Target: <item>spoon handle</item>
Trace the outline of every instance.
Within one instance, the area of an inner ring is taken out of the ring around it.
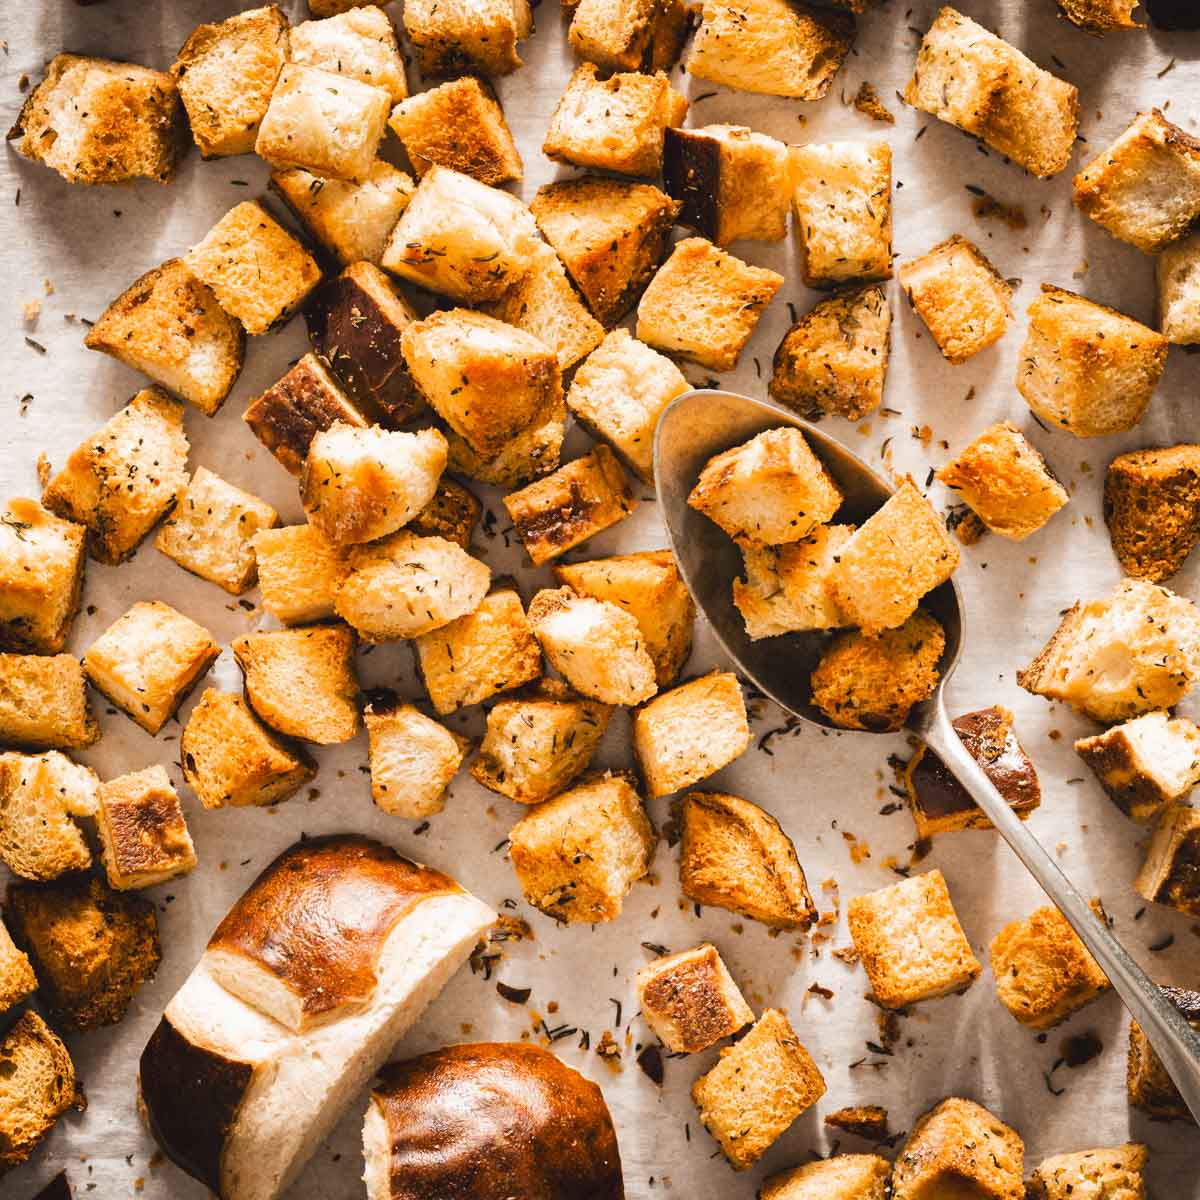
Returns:
[[[958,737],[942,704],[936,702],[920,735],[965,788],[1081,938],[1144,1033],[1166,1069],[1198,1124],[1200,1120],[1200,1038],[1171,1002],[1167,1000],[1082,897],[1028,828],[1014,813]]]

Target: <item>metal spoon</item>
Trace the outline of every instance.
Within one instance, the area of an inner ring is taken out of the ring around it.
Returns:
[[[672,548],[685,583],[725,651],[744,675],[782,708],[806,722],[834,729],[830,720],[811,703],[810,675],[829,637],[817,632],[751,641],[731,597],[731,580],[742,572],[741,552],[719,527],[686,503],[706,461],[768,429],[789,426],[800,429],[845,496],[837,520],[859,523],[884,503],[894,489],[836,440],[777,405],[721,391],[700,389],[678,397],[659,419],[654,442],[654,471],[658,497]],[[966,630],[962,598],[952,578],[921,601],[945,628],[946,644],[938,687],[931,699],[914,708],[907,725],[941,758],[1080,936],[1147,1037],[1198,1123],[1200,1119],[1200,1037],[1140,968],[1012,810],[954,732],[943,701],[943,688],[958,662]]]

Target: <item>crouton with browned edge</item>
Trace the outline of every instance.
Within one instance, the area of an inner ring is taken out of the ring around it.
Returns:
[[[887,1160],[872,1154],[833,1154],[828,1157],[773,1175],[765,1181],[760,1194],[762,1200],[888,1200],[891,1166]]]
[[[754,1020],[753,1013],[714,946],[705,943],[692,949],[661,957],[637,970],[635,981],[642,1015],[653,1032],[672,1053],[696,1053],[735,1033]]]
[[[93,771],[56,751],[35,755],[0,753],[0,859],[14,874],[33,881],[47,881],[73,871],[86,870],[92,864],[92,855],[77,818],[93,817],[96,811],[98,779]]]
[[[1182,444],[1170,447],[1132,451],[1116,457],[1107,468],[1104,492],[1104,515],[1114,552],[1125,574],[1159,583],[1177,573],[1200,538],[1200,444]]]
[[[80,524],[55,516],[35,500],[15,497],[0,509],[0,649],[55,654],[63,649],[79,606],[85,566],[85,528]]]
[[[678,58],[690,27],[690,12],[682,0],[633,0],[632,4],[620,0],[564,0],[562,7],[564,18],[569,17],[568,41],[576,56],[611,71],[670,71]]]
[[[65,1045],[34,1010],[26,1010],[0,1039],[0,1146],[0,1175],[26,1161],[68,1108],[85,1106],[82,1091],[77,1082],[72,1061]]]
[[[1161,1061],[1136,1021],[1130,1022],[1126,1081],[1128,1103],[1150,1115],[1153,1120],[1195,1120]],[[1160,987],[1163,996],[1177,1008],[1196,1033],[1200,1034],[1200,992],[1171,987]]]
[[[1192,233],[1170,244],[1156,258],[1158,326],[1170,343],[1189,346],[1200,343],[1200,234]]]
[[[1144,899],[1166,906],[1193,917],[1200,916],[1200,809],[1177,803],[1163,812],[1147,851],[1144,863],[1135,881],[1135,889]]]
[[[191,871],[197,863],[197,856],[178,796],[164,768],[157,765],[103,782],[98,789],[97,822],[103,861],[110,886],[119,891],[140,889],[156,885]]]
[[[1101,1198],[1110,1197],[1114,1200],[1145,1200],[1146,1194],[1143,1172],[1147,1159],[1147,1147],[1141,1144],[1129,1143],[1116,1147],[1089,1150],[1052,1156],[1039,1164],[1030,1179],[1028,1186],[1030,1200],[1078,1200],[1091,1194]],[[1132,9],[1133,3],[1122,3],[1120,7]]]
[[[333,617],[337,591],[349,568],[344,550],[332,543],[312,525],[303,524],[281,528],[261,530],[253,537],[262,606],[284,624],[291,625],[320,621]]]
[[[36,991],[37,981],[27,955],[16,947],[5,925],[0,920],[0,1015],[5,1014]],[[4,1111],[5,1105],[0,1100],[0,1111]],[[0,1129],[4,1125],[0,1120]]]
[[[83,670],[78,660],[69,654],[49,656],[0,653],[0,746],[36,749],[83,749],[99,740],[100,730],[90,709]]]
[[[1111,32],[1147,28],[1133,20],[1132,13],[1138,5],[1138,0],[1058,0],[1059,7],[1063,15],[1074,24],[1090,33],[1101,35]],[[1048,1200],[1058,1200],[1057,1192]]]
[[[422,77],[430,77],[477,73],[487,76],[508,74],[522,65],[516,45],[533,34],[533,15],[528,0],[482,0],[467,7],[431,0],[410,0],[404,5],[403,20]]]

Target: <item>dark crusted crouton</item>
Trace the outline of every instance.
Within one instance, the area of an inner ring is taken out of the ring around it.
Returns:
[[[0,746],[39,749],[82,749],[100,739],[100,731],[89,706],[85,678],[80,662],[68,653],[50,656],[0,653]]]
[[[1136,1021],[1130,1021],[1127,1067],[1127,1096],[1129,1104],[1142,1110],[1157,1120],[1195,1120],[1161,1061]],[[1162,993],[1181,1013],[1196,1033],[1200,1035],[1200,992],[1171,987],[1161,987]]]
[[[1136,891],[1146,899],[1192,916],[1200,916],[1200,809],[1178,803],[1163,813],[1147,851],[1146,858],[1135,882]]]
[[[515,435],[499,453],[491,457],[480,456],[466,440],[452,430],[448,431],[447,441],[449,445],[448,468],[480,483],[504,489],[518,488],[553,471],[559,466],[566,425],[566,407],[560,395],[549,397],[532,421]]]
[[[110,886],[120,891],[150,887],[191,871],[197,863],[197,857],[179,799],[164,768],[157,764],[144,770],[103,782],[98,789],[97,822],[104,865]]]
[[[465,10],[435,0],[411,0],[404,6],[403,17],[405,28],[416,55],[418,67],[424,78],[475,72],[490,76],[508,74],[522,65],[516,46],[533,33],[533,17],[529,0],[481,0]]]
[[[671,1052],[686,1054],[698,1052],[733,1034],[754,1020],[753,1014],[714,946],[705,944],[673,955],[665,955],[639,969],[636,975],[636,986],[642,1015],[653,1032]]]
[[[0,508],[0,649],[54,654],[62,651],[79,605],[85,565],[84,526],[55,516],[33,499],[15,498]]]
[[[431,501],[407,525],[409,531],[422,537],[440,537],[454,543],[465,550],[469,548],[473,534],[482,512],[482,504],[470,489],[443,475]]]
[[[83,1107],[82,1093],[78,1087],[73,1064],[65,1045],[36,1012],[29,1010],[23,1013],[0,1040],[0,1175],[26,1161],[68,1108]],[[58,1193],[51,1200],[62,1200]]]
[[[56,751],[38,755],[0,753],[0,859],[15,874],[34,881],[52,880],[68,872],[88,869],[92,861],[91,851],[76,818],[95,816],[98,779],[93,771]]]

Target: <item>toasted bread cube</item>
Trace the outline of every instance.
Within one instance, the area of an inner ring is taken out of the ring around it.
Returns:
[[[184,778],[198,796],[204,808],[270,806],[287,799],[316,775],[317,767],[304,750],[290,746],[259,722],[241,696],[207,688],[193,709],[180,739],[181,762]]]
[[[387,813],[415,820],[441,813],[445,805],[446,791],[470,745],[468,739],[456,735],[409,704],[401,703],[392,693],[375,693],[365,707],[364,718],[368,734],[371,790],[375,805]]]
[[[448,431],[449,454],[448,468],[480,483],[505,489],[519,488],[556,470],[559,466],[566,425],[566,407],[560,397],[550,398],[530,424],[516,434],[499,454],[489,458],[482,457],[459,435],[452,430]]]
[[[731,537],[775,545],[800,541],[832,518],[842,503],[842,494],[799,430],[787,427],[767,431],[707,461],[687,503],[710,518]]]
[[[850,932],[878,1004],[887,1009],[901,1009],[918,1002],[966,990],[982,971],[957,918],[942,872],[936,869],[850,900],[847,912]]]
[[[1104,494],[1104,514],[1114,552],[1125,574],[1159,583],[1176,574],[1200,539],[1200,445],[1182,444],[1176,446],[1128,452],[1115,458],[1107,469]]]
[[[119,891],[140,889],[156,885],[191,871],[197,863],[197,856],[179,799],[164,768],[160,764],[101,783],[98,792],[97,824],[109,886]]]
[[[773,1175],[765,1181],[760,1194],[762,1200],[888,1200],[891,1166],[887,1160],[873,1154],[834,1154],[828,1157]]]
[[[431,501],[409,524],[408,531],[423,537],[441,537],[465,550],[469,549],[473,534],[482,512],[482,504],[470,490],[458,482],[443,476]]]
[[[478,0],[469,4],[459,0],[410,0],[404,5],[403,18],[406,32],[416,54],[418,67],[424,78],[476,72],[487,76],[508,74],[523,65],[515,47],[533,33],[533,18],[529,0]]]
[[[1058,0],[1059,7],[1063,15],[1074,24],[1090,33],[1101,35],[1109,32],[1146,28],[1132,19],[1132,14],[1139,0]],[[1058,1200],[1059,1193],[1055,1193],[1052,1200]]]
[[[568,41],[577,56],[612,71],[669,70],[678,58],[688,31],[689,15],[681,0],[634,0],[629,4],[616,0],[579,0],[574,5],[562,4],[564,17],[570,17]]]
[[[527,553],[535,565],[542,565],[629,516],[638,503],[616,458],[606,445],[598,444],[590,454],[567,463],[548,476],[504,497],[504,503]]]
[[[695,948],[662,957],[636,971],[635,981],[642,1015],[653,1032],[672,1052],[690,1054],[706,1049],[722,1039],[730,1036],[754,1020],[753,1013],[714,946],[708,942]]]
[[[1108,598],[1075,605],[1067,612],[1055,633],[1027,669],[1018,672],[1017,683],[1027,691],[1070,704],[1076,711],[1111,725],[1155,709],[1170,709],[1187,693],[1200,673],[1200,615],[1192,601],[1146,581],[1125,579]]]
[[[143,177],[168,183],[187,144],[187,128],[175,79],[170,74],[124,62],[60,53],[50,62],[41,81],[30,92],[8,137],[23,156],[55,170],[71,184],[113,184]]]
[[[1024,1145],[1019,1135],[980,1105],[968,1100],[950,1097],[919,1118],[894,1164],[892,1187],[893,1200],[929,1200],[957,1193],[981,1200],[1023,1200],[1025,1193],[1022,1177]]]
[[[1037,66],[1020,51],[948,5],[941,9],[922,41],[912,78],[904,91],[904,101],[980,139],[1041,179],[1051,177],[1067,167],[1078,129],[1078,89]]]
[[[714,671],[657,696],[633,714],[634,750],[651,799],[684,789],[710,776],[740,756],[751,744],[744,698],[736,675],[730,672]]]
[[[742,91],[814,101],[824,96],[853,45],[856,29],[852,16],[779,0],[705,0],[701,9],[702,19],[686,64],[688,75]]]
[[[173,394],[189,402],[210,417],[218,411],[236,381],[243,365],[245,336],[239,322],[222,309],[213,290],[193,274],[183,260],[172,259],[141,276],[107,307],[85,336],[85,346],[107,354],[142,373]]]
[[[82,661],[89,682],[151,734],[157,734],[220,654],[220,648],[206,629],[161,601],[139,601],[112,624],[88,649]]]
[[[263,607],[285,625],[304,624],[332,618],[337,591],[349,569],[345,551],[330,542],[314,525],[302,525],[260,530],[254,537],[253,542]]]
[[[814,1104],[827,1090],[821,1072],[781,1011],[769,1008],[738,1043],[723,1049],[716,1065],[692,1085],[692,1095],[702,1123],[717,1141],[727,1161],[737,1171],[749,1169],[802,1113]]]
[[[255,201],[244,202],[231,209],[183,259],[194,275],[211,288],[219,304],[252,335],[262,335],[287,321],[321,280],[321,269],[300,242],[281,226]],[[262,270],[265,263],[270,263],[270,271]]]
[[[473,76],[466,76],[446,83],[403,101],[393,109],[388,125],[400,140],[419,178],[435,164],[460,172],[490,186],[496,186],[523,178],[523,164],[495,93],[485,82]]]
[[[280,72],[289,57],[289,21],[277,5],[273,4],[235,14],[220,23],[198,25],[181,48],[172,69],[196,144],[203,158],[251,153]]]
[[[543,153],[556,161],[637,176],[656,176],[662,168],[665,129],[682,123],[688,109],[688,100],[673,88],[665,73],[619,73],[602,80],[595,63],[585,62],[577,65],[555,110],[542,146]]]
[[[343,76],[385,90],[392,104],[403,100],[408,94],[404,64],[391,21],[380,7],[372,5],[356,8],[322,19],[306,21],[294,27],[291,33],[291,62]]]
[[[648,872],[657,837],[635,788],[626,775],[608,773],[590,778],[528,811],[510,830],[509,854],[526,901],[563,923],[594,923],[613,920],[620,915],[624,898],[634,883]]]
[[[0,1014],[4,1014],[31,995],[37,989],[37,981],[27,955],[16,947],[5,925],[0,920]]]
[[[1043,1161],[1032,1174],[1028,1187],[1031,1200],[1076,1200],[1090,1193],[1098,1197],[1111,1197],[1115,1200],[1145,1200],[1146,1194],[1143,1173],[1148,1153],[1145,1144],[1128,1143],[1121,1146],[1055,1155]],[[1132,9],[1132,2],[1120,4],[1122,8]]]
[[[1127,1069],[1127,1096],[1129,1104],[1146,1112],[1155,1120],[1182,1120],[1194,1122],[1194,1118],[1161,1061],[1136,1021],[1130,1021]],[[1200,992],[1171,987],[1161,987],[1160,991],[1181,1013],[1196,1033],[1200,1034]]]
[[[157,548],[185,569],[218,585],[231,594],[238,595],[252,586],[258,576],[253,540],[258,531],[278,525],[278,514],[270,505],[201,467],[195,473],[171,514],[162,524],[155,542]]]
[[[791,326],[775,352],[769,389],[771,397],[812,421],[829,414],[857,421],[881,405],[890,351],[891,308],[882,287],[870,286],[841,292],[821,301]]]
[[[90,709],[83,670],[78,660],[68,654],[49,656],[0,653],[0,747],[21,747],[33,749],[82,749],[99,741],[100,731]]]
[[[0,509],[0,649],[55,654],[63,649],[79,604],[85,566],[84,526],[55,516],[33,499],[15,498]]]
[[[636,336],[653,347],[717,371],[733,370],[763,311],[781,286],[784,277],[768,269],[751,266],[701,238],[690,238],[677,243],[665,264],[657,272],[638,303]]]
[[[129,403],[73,452],[60,472],[44,488],[42,503],[58,516],[87,526],[88,552],[99,561],[115,566],[129,557],[159,519],[167,512],[187,480],[186,465],[189,444],[183,429],[183,407],[155,387],[138,392]]]
[[[730,794],[693,792],[684,797],[682,807],[682,834],[679,875],[682,894],[697,903],[719,907],[745,916],[776,929],[808,929],[818,916],[793,844],[774,817],[752,802]]]
[[[26,1010],[0,1038],[0,1134],[5,1148],[0,1153],[0,1170],[6,1171],[26,1161],[68,1108],[83,1106],[82,1090],[77,1083],[73,1065],[66,1046],[34,1010]],[[47,1191],[46,1200],[56,1199]]]
[[[98,780],[94,772],[55,750],[41,755],[0,754],[0,859],[18,876],[37,881],[51,880],[71,871],[86,870],[92,863],[91,851],[75,818],[95,816]]]
[[[653,185],[594,176],[586,176],[547,184],[539,189],[530,208],[547,241],[553,246],[594,315],[607,328],[611,328],[632,306],[662,261],[668,236],[681,206]]]
[[[497,702],[488,712],[485,736],[470,772],[481,785],[522,804],[539,804],[553,797],[572,783],[587,768],[608,725],[613,707],[577,695],[561,682],[546,678],[514,697]]]
[[[1160,330],[1170,343],[1187,346],[1200,344],[1200,234],[1193,233],[1174,242],[1163,250],[1156,261],[1158,325]]]
[[[1135,882],[1135,889],[1143,898],[1192,916],[1200,915],[1200,871],[1196,868],[1200,860],[1200,810],[1183,804],[1174,804],[1163,812],[1147,851],[1145,860]]]

